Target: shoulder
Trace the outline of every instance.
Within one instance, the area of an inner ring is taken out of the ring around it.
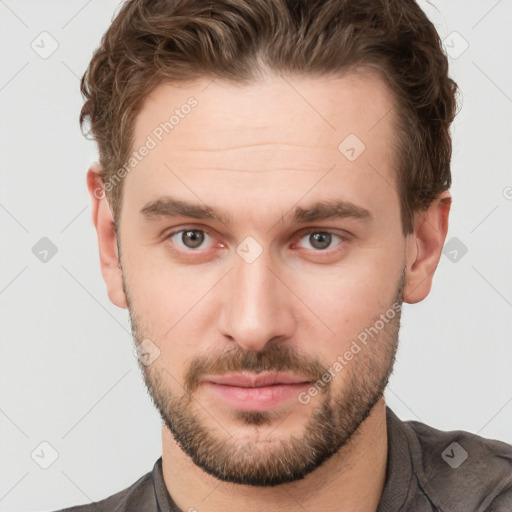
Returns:
[[[82,505],[74,506],[69,508],[61,509],[54,512],[101,512],[105,511],[128,512],[143,510],[148,511],[157,510],[153,483],[152,472],[147,473],[129,487],[99,501]]]
[[[452,510],[454,502],[462,506],[461,510],[468,510],[492,512],[512,511],[512,445],[497,440],[489,439],[462,430],[442,431],[428,425],[415,421],[405,421],[404,424],[409,433],[416,441],[416,453],[413,452],[414,464],[419,482],[426,494],[443,509]]]

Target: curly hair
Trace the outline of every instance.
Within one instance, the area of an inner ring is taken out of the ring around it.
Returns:
[[[126,0],[112,21],[81,80],[81,91],[85,101],[80,113],[80,125],[83,133],[86,120],[98,146],[102,179],[104,183],[123,167],[132,149],[134,124],[144,98],[156,87],[165,81],[180,82],[203,78],[219,78],[243,84],[257,80],[265,70],[313,76],[340,75],[357,69],[377,71],[390,87],[397,105],[395,142],[397,179],[404,236],[412,232],[414,213],[427,208],[440,194],[451,187],[450,163],[452,150],[450,126],[456,114],[458,85],[448,76],[448,61],[436,29],[414,0],[218,0],[207,2],[196,0]],[[116,225],[120,214],[123,183],[106,191]]]

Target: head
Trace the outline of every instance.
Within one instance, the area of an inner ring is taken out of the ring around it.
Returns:
[[[300,479],[347,446],[382,396],[392,370],[397,346],[402,301],[416,303],[428,296],[448,227],[451,143],[449,128],[455,114],[456,85],[447,75],[447,62],[436,30],[413,0],[321,1],[249,0],[215,2],[127,0],[103,38],[81,83],[85,101],[79,121],[88,123],[99,148],[100,162],[87,174],[103,274],[111,300],[120,307],[128,307],[136,343],[151,354],[140,363],[149,390],[165,424],[185,453],[202,469],[220,479],[249,485],[272,485]],[[225,395],[216,378],[242,372],[252,376],[282,371],[298,382],[267,402]]]

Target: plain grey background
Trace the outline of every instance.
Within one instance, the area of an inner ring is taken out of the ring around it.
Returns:
[[[148,397],[134,357],[127,312],[110,304],[101,275],[85,177],[89,165],[97,159],[95,145],[82,137],[77,120],[82,102],[78,82],[120,2],[112,0],[0,0],[2,64],[0,68],[1,143],[0,222],[1,229],[0,304],[1,338],[0,381],[0,511],[44,511],[101,499],[125,488],[150,470],[161,453],[159,417]],[[451,74],[462,90],[462,106],[453,128],[453,205],[446,249],[439,266],[430,296],[419,305],[405,305],[397,364],[386,394],[388,404],[401,418],[419,420],[443,430],[460,429],[512,443],[512,271],[512,175],[511,171],[512,121],[512,30],[512,2],[508,0],[441,0],[421,4],[438,29],[450,56]]]

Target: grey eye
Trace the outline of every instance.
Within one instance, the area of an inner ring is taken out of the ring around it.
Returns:
[[[311,230],[303,234],[299,243],[302,248],[313,250],[320,252],[327,252],[327,249],[333,249],[337,246],[341,246],[345,239],[340,235],[326,231],[315,230]],[[339,242],[335,245],[336,240]]]
[[[314,232],[309,234],[309,239],[312,246],[316,249],[324,249],[329,247],[331,243],[332,239],[332,234],[325,232]]]
[[[201,246],[204,242],[206,237],[206,233],[204,231],[200,230],[185,229],[173,233],[168,237],[171,239],[175,239],[176,243],[184,248],[189,249],[195,249]]]
[[[185,230],[182,235],[181,240],[184,244],[186,246],[190,248],[196,248],[200,246],[203,242],[205,238],[204,232],[196,230]]]

